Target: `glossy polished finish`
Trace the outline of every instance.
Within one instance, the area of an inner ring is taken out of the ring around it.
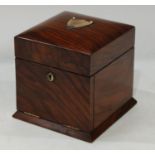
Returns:
[[[14,116],[14,117],[22,120],[28,122],[81,139],[86,141],[91,142],[131,108],[137,103],[132,97],[133,89],[134,45],[134,37],[135,31],[134,27],[129,25],[96,18],[69,12],[64,12],[20,34],[15,37],[16,70],[17,88],[17,111]],[[78,21],[74,21],[77,27],[79,21],[80,22],[84,22],[85,27],[71,28],[67,27],[68,21],[74,17],[73,20],[78,19]],[[89,24],[91,20],[93,23]]]
[[[95,79],[94,102],[94,127],[96,127],[104,121],[115,111],[131,98],[132,94],[133,74],[133,55],[134,49],[131,49],[128,51],[122,56],[107,67],[99,72],[99,73],[95,75]]]
[[[136,99],[135,101],[132,97],[128,102],[124,103],[122,107],[120,107],[104,121],[101,125],[96,128],[91,132],[86,132],[74,129],[75,128],[71,128],[67,126],[66,126],[56,123],[40,118],[29,116],[31,115],[26,115],[22,112],[21,111],[17,111],[14,115],[15,118],[40,126],[48,129],[53,130],[57,132],[63,133],[63,134],[77,138],[88,142],[92,142],[100,135],[109,127],[129,110],[136,104]]]
[[[64,12],[60,14],[55,16],[44,22],[30,29],[19,35],[17,36],[20,38],[33,41],[34,42],[42,43],[47,44],[52,46],[53,45],[58,47],[87,55],[89,55],[95,52],[100,49],[104,46],[116,39],[125,33],[129,31],[135,27],[128,25],[101,19],[96,18],[69,12]],[[84,19],[89,21],[93,21],[93,25],[92,23],[89,27],[84,27],[80,29],[68,29],[66,26],[67,22],[73,17],[75,17],[80,19]]]
[[[89,90],[90,84],[90,80],[89,78],[77,75],[42,65],[21,60],[16,59],[17,81],[17,92],[18,96],[17,101],[17,109],[21,111],[29,113],[34,114],[42,118],[47,120],[56,122],[60,124],[73,126],[73,127],[88,131],[90,127],[90,120],[89,122],[90,114],[90,105],[89,100],[90,88]],[[52,82],[47,80],[46,76],[50,71],[55,76],[55,80]]]
[[[134,27],[129,25],[118,23],[100,19],[69,12],[64,12],[38,25],[15,37],[15,45],[16,57],[17,57],[54,67],[84,75],[89,76],[95,73],[113,60],[122,54],[134,45]],[[68,29],[66,25],[68,20],[73,17],[88,20],[88,21],[92,20],[93,24],[89,25],[89,26],[77,29]]]

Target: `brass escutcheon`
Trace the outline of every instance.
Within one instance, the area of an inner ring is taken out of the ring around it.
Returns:
[[[47,80],[51,82],[53,82],[54,81],[54,77],[53,73],[49,72],[47,75]]]
[[[80,28],[88,26],[94,23],[93,22],[92,20],[90,21],[83,19],[77,19],[76,17],[72,17],[67,23],[67,27],[71,29],[74,28]]]

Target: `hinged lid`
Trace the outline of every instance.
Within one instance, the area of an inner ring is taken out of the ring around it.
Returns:
[[[76,73],[87,76],[90,76],[95,73],[109,63],[134,46],[134,27],[129,25],[96,18],[74,13],[68,12],[64,12],[34,27],[15,37],[15,51],[16,57],[54,67]]]

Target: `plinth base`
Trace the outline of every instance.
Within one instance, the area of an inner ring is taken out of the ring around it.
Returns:
[[[128,101],[121,107],[116,111],[109,117],[108,117],[106,121],[105,121],[99,126],[91,132],[85,132],[74,129],[49,121],[39,118],[31,116],[20,111],[17,111],[13,116],[13,117],[30,123],[41,126],[42,127],[56,131],[73,137],[89,142],[91,142],[93,141],[109,127],[122,116],[130,109],[136,104],[136,100],[132,98]]]

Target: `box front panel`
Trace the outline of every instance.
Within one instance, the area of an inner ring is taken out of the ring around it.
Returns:
[[[55,122],[66,126],[84,131],[90,130],[90,101],[89,103],[90,97],[89,98],[90,91],[90,82],[89,78],[56,69],[38,64],[18,59],[16,59],[16,64],[17,86],[17,109],[22,112],[28,113],[34,115],[39,116],[40,118]]]
[[[116,60],[110,64],[105,68],[101,71],[95,75],[95,95],[94,120],[94,127],[98,126],[102,123],[113,113],[117,110],[132,97],[133,74],[133,63],[134,49],[130,49],[130,50],[126,52],[126,53]]]

